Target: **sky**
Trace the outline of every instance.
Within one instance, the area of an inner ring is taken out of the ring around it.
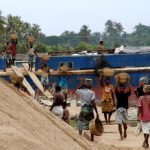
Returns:
[[[43,33],[48,36],[55,35],[59,35],[65,31],[70,31],[79,32],[81,27],[84,25],[88,25],[92,32],[103,32],[105,28],[106,21],[110,19],[114,21],[119,22],[123,25],[125,31],[129,33],[133,32],[134,26],[140,23],[150,26],[150,15],[149,11],[150,7],[150,0],[0,0],[0,9],[2,12],[2,16],[6,16],[10,14],[14,16],[20,16],[23,21],[28,22],[32,24],[34,23],[39,25]]]

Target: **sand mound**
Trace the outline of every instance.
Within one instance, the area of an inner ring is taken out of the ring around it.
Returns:
[[[103,145],[103,143],[99,144],[90,142],[84,138],[78,135],[74,129],[68,125],[58,118],[53,115],[37,102],[37,101],[25,94],[16,89],[14,86],[9,84],[1,79],[0,80],[0,136],[0,150],[47,150],[51,149],[52,150],[88,150],[109,149],[114,150],[116,147]]]

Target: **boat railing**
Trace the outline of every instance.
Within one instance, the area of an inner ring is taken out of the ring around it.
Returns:
[[[48,54],[52,56],[65,55],[79,54],[81,54],[85,52],[88,53],[96,53],[99,51],[95,50],[63,50],[59,51],[49,51]],[[101,51],[104,53],[114,53],[115,49],[105,49]]]

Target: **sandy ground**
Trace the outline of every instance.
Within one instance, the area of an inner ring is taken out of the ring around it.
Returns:
[[[117,130],[117,124],[111,125],[104,125],[104,130],[105,130],[104,134],[100,137],[96,137],[94,142],[90,142],[84,136],[79,136],[77,131],[73,128],[65,123],[61,120],[50,113],[48,109],[39,104],[36,100],[25,94],[16,89],[13,85],[11,85],[0,79],[0,150],[101,150],[99,149],[105,150],[110,149],[108,150],[123,149],[127,150],[132,149],[140,149],[141,144],[143,139],[142,135],[135,137],[133,134],[133,128],[129,127],[129,131],[128,138],[122,142],[118,140],[119,136]],[[79,113],[80,108],[74,106],[74,103],[70,109],[72,115]],[[89,136],[89,132],[86,132],[86,135]],[[102,114],[100,114],[100,118],[102,118]]]
[[[111,119],[112,121],[111,125],[107,125],[105,124],[103,114],[101,113],[101,109],[102,108],[98,107],[99,114],[104,126],[104,131],[103,135],[99,137],[95,137],[95,142],[92,142],[96,145],[103,144],[101,143],[111,146],[115,146],[122,149],[122,148],[125,149],[144,149],[141,147],[144,137],[143,139],[143,135],[142,131],[141,134],[137,136],[134,135],[135,126],[133,128],[133,123],[135,124],[135,121],[130,121],[128,125],[127,136],[127,138],[121,141],[120,138],[118,130],[118,127],[115,121],[116,114],[114,112]],[[69,106],[68,108],[71,114],[72,117],[80,112],[80,107],[76,107],[75,104],[75,100],[69,109]],[[84,132],[90,137],[90,135],[88,131]]]

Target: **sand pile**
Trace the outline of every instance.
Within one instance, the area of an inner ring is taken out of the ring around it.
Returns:
[[[35,100],[34,99],[19,91],[11,85],[0,79],[0,150],[88,150],[109,149],[113,150],[117,148],[113,147],[107,146],[102,143],[93,142],[93,143],[78,135],[76,131],[71,127],[58,118],[54,116]]]

